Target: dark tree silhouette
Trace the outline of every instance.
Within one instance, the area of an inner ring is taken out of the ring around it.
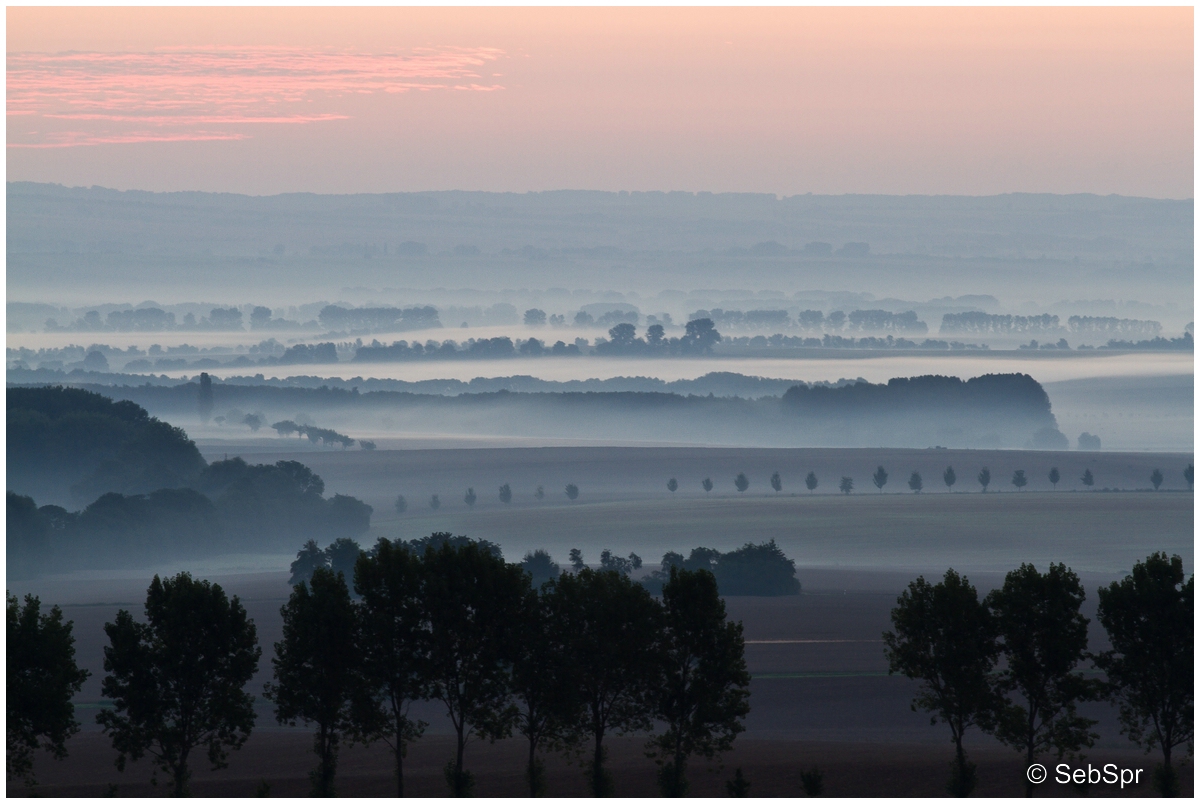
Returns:
[[[274,682],[266,685],[266,697],[275,703],[276,718],[280,724],[315,723],[314,748],[319,763],[310,774],[313,796],[333,796],[339,746],[343,735],[354,728],[351,704],[356,692],[361,689],[358,620],[344,576],[320,567],[313,574],[311,582],[296,586],[281,612],[283,623],[282,641],[275,643]]]
[[[200,376],[198,399],[198,409],[201,420],[204,424],[207,424],[212,414],[215,405],[214,398],[212,380],[208,373],[202,372]]]
[[[1193,486],[1194,476],[1194,472],[1193,465],[1189,464],[1184,471],[1184,477],[1189,487],[1189,491]]]
[[[398,495],[393,506],[398,514],[402,514],[406,512],[407,508],[407,501],[403,495]]]
[[[464,497],[464,501],[468,507],[473,507],[473,506],[477,500],[477,497],[472,487],[468,489]]]
[[[774,491],[778,493],[782,491],[782,481],[779,472],[774,472],[770,479],[770,484]]]
[[[854,485],[853,479],[844,475],[840,480],[839,489],[843,494],[848,495],[852,492]]]
[[[577,696],[567,681],[570,671],[564,664],[563,636],[556,626],[547,599],[533,588],[526,590],[514,640],[515,653],[512,668],[512,691],[518,705],[515,724],[517,732],[529,742],[525,774],[531,797],[543,796],[546,788],[544,765],[538,756],[539,749],[548,743],[563,740],[572,713],[578,706]]]
[[[888,480],[888,474],[882,466],[878,466],[876,471],[872,476],[872,482],[881,493]]]
[[[909,488],[915,493],[919,493],[923,487],[923,482],[921,476],[918,472],[914,471],[911,475],[908,484]]]
[[[572,568],[576,572],[578,572],[586,566],[583,560],[581,550],[577,548],[572,548],[569,553],[569,558]]]
[[[1080,480],[1084,486],[1090,488],[1095,484],[1094,475],[1090,469],[1086,469]]]
[[[62,610],[54,605],[47,614],[41,613],[40,598],[26,594],[23,606],[15,596],[6,595],[7,622],[6,773],[8,777],[22,779],[30,789],[36,784],[33,768],[33,758],[39,746],[59,761],[67,756],[66,741],[80,730],[72,700],[90,674],[76,665],[72,621],[63,621]]]
[[[119,610],[115,622],[104,625],[110,644],[104,648],[103,696],[114,701],[114,708],[100,712],[96,719],[113,741],[120,771],[128,759],[137,760],[149,753],[155,766],[171,776],[173,795],[187,795],[192,751],[203,746],[213,769],[226,768],[229,751],[242,747],[255,723],[254,698],[242,689],[256,671],[260,654],[253,620],[249,620],[237,596],[228,599],[221,587],[183,573],[163,581],[155,575],[147,592],[144,623],[135,622],[127,610]]]
[[[745,492],[748,488],[750,484],[748,479],[744,473],[739,473],[734,480],[734,485],[740,493]]]
[[[510,734],[515,711],[508,703],[509,683],[507,668],[516,645],[514,628],[519,621],[528,581],[521,567],[505,563],[502,558],[470,542],[458,547],[445,543],[438,550],[428,546],[424,556],[425,578],[423,600],[429,640],[429,661],[426,672],[427,696],[444,704],[456,737],[456,754],[446,769],[446,780],[455,796],[469,795],[473,787],[473,776],[463,766],[466,743],[474,736],[500,739]]]
[[[1052,484],[1052,487],[1056,490],[1057,483],[1061,480],[1061,476],[1057,467],[1054,467],[1049,470],[1048,478]]]
[[[710,492],[713,488],[713,483],[710,478],[706,478],[702,482],[702,487],[706,493]]]
[[[354,570],[354,588],[361,601],[357,606],[363,682],[353,697],[352,713],[353,731],[363,741],[383,740],[393,754],[398,797],[404,797],[403,761],[409,743],[420,738],[427,723],[409,716],[410,702],[424,697],[423,670],[428,651],[422,602],[422,575],[419,557],[405,546],[380,538],[373,552],[360,554]]]
[[[430,508],[437,511],[440,507],[440,500],[439,495],[433,494],[430,499],[429,504]]]
[[[579,497],[579,490],[578,486],[572,483],[568,483],[565,488],[565,493],[569,500],[573,501]]]
[[[536,488],[534,495],[537,500],[542,500],[545,496],[544,488],[540,484]]]
[[[1107,633],[1112,648],[1093,657],[1098,667],[1105,672],[1120,713],[1122,732],[1147,751],[1160,750],[1163,762],[1155,771],[1155,786],[1162,795],[1179,795],[1178,775],[1171,761],[1174,747],[1191,744],[1194,731],[1194,576],[1185,580],[1182,558],[1157,552],[1135,565],[1130,576],[1099,590],[1098,618]]]
[[[348,579],[353,579],[357,560],[363,552],[357,542],[351,539],[343,537],[336,540],[325,549],[328,560],[327,566],[335,573],[341,573]]]
[[[662,594],[664,624],[657,653],[659,658],[658,678],[650,687],[653,713],[666,729],[651,739],[648,748],[660,766],[659,783],[664,796],[679,797],[687,794],[686,764],[690,755],[699,754],[710,759],[717,753],[731,749],[735,736],[746,728],[741,722],[749,711],[749,676],[746,666],[741,622],[728,622],[714,575],[706,570],[689,571],[672,567]]]
[[[745,777],[741,767],[736,768],[734,778],[726,782],[727,797],[748,797],[751,784]]]
[[[1151,482],[1155,491],[1158,491],[1164,479],[1162,472],[1157,468],[1155,468],[1150,476]]]
[[[634,571],[641,568],[643,561],[636,553],[631,552],[627,558],[616,556],[608,548],[601,551],[601,569],[615,571],[623,575],[629,575]]]
[[[976,477],[981,486],[982,493],[986,493],[988,485],[990,484],[991,478],[990,470],[985,466]]]
[[[890,673],[898,673],[923,683],[912,705],[927,711],[950,726],[956,754],[949,789],[953,795],[967,796],[975,786],[975,765],[968,762],[963,742],[966,730],[972,725],[987,726],[995,706],[989,675],[997,657],[995,626],[987,610],[981,603],[974,587],[951,569],[939,583],[932,585],[919,576],[901,596],[891,614],[893,630],[883,634]]]
[[[506,483],[499,488],[499,498],[502,503],[507,504],[511,503],[512,497],[511,487]]]
[[[545,549],[538,549],[531,552],[527,552],[520,565],[523,570],[530,575],[532,588],[537,589],[546,581],[558,577],[562,572],[561,567],[554,562],[550,554]]]
[[[667,483],[667,487],[669,491],[673,493],[677,491],[678,487],[678,481],[674,478],[670,478]]]
[[[807,489],[812,493],[818,486],[819,482],[815,472],[810,471],[806,477],[805,482]]]
[[[955,484],[957,480],[956,474],[951,466],[947,466],[947,467],[943,474],[943,480],[949,492],[952,492],[952,488]]]
[[[713,321],[707,318],[703,318],[690,321],[686,324],[684,337],[680,339],[680,345],[685,353],[695,353],[710,354],[714,345],[721,340],[721,335],[715,328]]]
[[[1020,492],[1027,483],[1028,481],[1024,470],[1015,470],[1011,482]]]
[[[1079,613],[1085,594],[1077,575],[1062,564],[1052,564],[1043,576],[1032,564],[1022,564],[1020,568],[1007,574],[1002,588],[992,591],[985,600],[997,627],[1006,664],[998,677],[998,690],[1004,698],[998,711],[995,735],[1000,741],[1023,753],[1026,766],[1032,765],[1040,754],[1053,751],[1059,759],[1093,745],[1097,735],[1090,730],[1097,722],[1078,715],[1077,703],[1097,697],[1100,689],[1076,669],[1086,656],[1088,620]],[[1032,797],[1035,785],[1026,779],[1026,795]]]
[[[592,747],[588,783],[595,796],[610,796],[615,793],[612,775],[605,767],[606,751],[603,741],[606,734],[648,730],[652,725],[652,709],[648,705],[649,688],[654,680],[659,659],[657,649],[662,609],[645,588],[618,572],[583,569],[574,575],[566,574],[555,580],[545,596],[553,618],[564,639],[564,664],[571,672],[565,683],[578,692],[580,704],[572,716],[571,731],[591,737]]]

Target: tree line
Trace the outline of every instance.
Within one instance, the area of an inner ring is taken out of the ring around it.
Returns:
[[[1145,750],[1160,752],[1161,762],[1154,770],[1153,785],[1162,795],[1178,795],[1179,783],[1174,750],[1193,741],[1193,576],[1185,581],[1181,557],[1155,553],[1135,565],[1130,575],[1099,590],[1098,618],[1112,647],[1095,653],[1088,650],[1087,619],[1079,612],[1086,596],[1078,576],[1063,564],[1051,564],[1044,574],[1028,563],[1007,574],[1002,586],[981,599],[967,578],[950,569],[937,584],[918,576],[900,596],[891,614],[892,629],[883,635],[890,672],[922,682],[913,704],[949,726],[956,751],[948,788],[953,795],[968,796],[976,784],[975,766],[968,760],[963,740],[968,729],[977,728],[1021,753],[1030,765],[1046,754],[1076,758],[1096,741],[1095,721],[1078,713],[1082,702],[1106,700],[1118,707],[1122,733]],[[1089,661],[1098,672],[1097,677],[1084,672]],[[1032,796],[1035,784],[1027,779],[1026,794]]]
[[[384,539],[354,562],[352,578],[323,565],[298,584],[281,610],[284,631],[272,657],[273,677],[263,691],[280,723],[312,725],[315,766],[310,776],[314,795],[334,794],[339,748],[346,743],[385,743],[394,759],[397,795],[403,795],[405,750],[429,725],[409,715],[413,701],[436,701],[444,707],[455,734],[455,749],[444,770],[452,794],[470,795],[475,783],[465,755],[471,740],[518,737],[529,744],[524,774],[532,796],[546,793],[543,757],[547,751],[566,752],[582,765],[592,793],[612,796],[617,785],[606,765],[606,737],[649,732],[645,751],[657,763],[659,788],[667,795],[686,795],[688,762],[730,750],[750,707],[741,623],[729,622],[712,572],[673,567],[658,599],[619,571],[585,568],[533,586],[529,574],[473,540],[436,533],[422,552]],[[118,753],[117,766],[148,755],[176,794],[187,794],[194,752],[201,751],[213,769],[225,767],[230,753],[245,744],[255,724],[254,696],[245,689],[261,658],[255,626],[237,597],[227,598],[220,586],[183,574],[150,583],[142,622],[123,609],[106,629],[103,693],[114,705],[96,717]],[[69,698],[87,676],[74,665],[73,639],[57,608],[42,616],[35,597],[23,605],[9,597],[8,745],[24,745],[26,759],[40,743],[60,758],[66,754],[65,741],[78,727]],[[28,762],[14,769],[31,781]],[[53,699],[57,709],[38,706]]]

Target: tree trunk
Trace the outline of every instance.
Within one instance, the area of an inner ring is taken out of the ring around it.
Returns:
[[[181,752],[178,762],[174,765],[173,774],[174,788],[173,797],[183,797],[187,795],[187,783],[190,775],[188,770],[187,761],[190,750],[185,747]]]
[[[404,744],[398,733],[395,751],[395,765],[397,784],[397,798],[404,798],[403,759]]]
[[[465,746],[464,731],[464,726],[460,723],[457,729],[457,744],[455,774],[455,787],[454,792],[457,797],[461,797],[465,794],[464,785],[463,770]]]

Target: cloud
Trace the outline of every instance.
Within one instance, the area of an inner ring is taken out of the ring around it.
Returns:
[[[7,114],[10,119],[8,147],[55,147],[134,142],[165,142],[219,139],[243,139],[251,135],[230,126],[303,125],[349,119],[349,115],[336,109],[343,98],[381,93],[389,95],[435,90],[489,92],[504,89],[501,85],[480,83],[483,71],[506,54],[495,48],[425,48],[406,53],[361,53],[356,51],[283,47],[211,47],[207,48],[163,48],[148,52],[9,53],[7,57]],[[56,131],[57,120],[86,125],[85,130]],[[172,130],[168,132],[146,131],[147,127]],[[222,127],[216,131],[198,127]]]

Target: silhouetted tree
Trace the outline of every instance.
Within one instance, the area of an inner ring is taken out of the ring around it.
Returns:
[[[839,489],[843,494],[848,495],[852,492],[854,485],[853,479],[846,476],[842,476],[839,486]]]
[[[1194,474],[1193,465],[1190,463],[1184,471],[1184,477],[1189,487],[1189,491],[1193,487]]]
[[[431,509],[436,510],[440,509],[440,500],[439,495],[435,494],[431,496],[429,503]]]
[[[214,396],[211,376],[203,371],[200,376],[198,399],[198,408],[201,420],[205,424],[207,424],[212,414],[214,407]]]
[[[919,493],[923,487],[923,482],[921,476],[918,472],[914,471],[911,475],[908,484],[909,488],[915,493]]]
[[[891,614],[893,630],[883,634],[890,673],[898,673],[923,683],[912,705],[930,712],[950,726],[957,753],[949,789],[953,795],[967,796],[975,786],[975,765],[967,761],[963,741],[966,729],[973,725],[988,726],[995,706],[989,675],[997,657],[995,626],[986,608],[980,603],[975,588],[951,569],[939,583],[932,585],[919,576],[901,596]]]
[[[296,560],[291,563],[289,585],[294,586],[303,582],[307,582],[318,567],[329,567],[329,557],[325,550],[321,549],[315,540],[309,539],[298,553]]]
[[[1097,735],[1090,730],[1097,722],[1078,715],[1077,703],[1094,698],[1099,689],[1075,669],[1086,656],[1088,620],[1079,613],[1085,594],[1077,575],[1062,564],[1052,564],[1043,576],[1032,564],[1022,564],[1020,568],[1007,574],[1002,588],[991,591],[984,602],[992,614],[1001,640],[1005,664],[997,679],[998,690],[1003,697],[998,711],[995,735],[1000,741],[1024,753],[1025,765],[1032,765],[1040,754],[1053,750],[1059,759],[1093,745]],[[1035,785],[1026,779],[1026,795],[1032,797]]]
[[[667,487],[669,491],[673,493],[677,491],[678,487],[678,481],[674,478],[670,478],[667,483]]]
[[[713,321],[707,318],[703,318],[690,321],[686,324],[684,337],[680,339],[680,345],[685,352],[694,353],[711,353],[713,346],[721,340],[721,335],[715,328]]]
[[[738,767],[732,780],[726,781],[726,786],[727,796],[732,797],[748,797],[749,790],[751,785],[744,775],[742,769]]]
[[[782,489],[782,481],[779,472],[774,472],[770,479],[770,483],[775,492],[779,493]]]
[[[424,697],[424,664],[428,651],[422,600],[422,576],[420,558],[405,546],[381,538],[372,553],[363,553],[358,557],[354,572],[354,588],[361,601],[357,607],[363,682],[353,697],[352,716],[354,733],[364,741],[383,740],[393,754],[398,797],[404,797],[403,762],[409,742],[419,739],[428,723],[409,716],[410,702]]]
[[[1028,481],[1023,470],[1015,470],[1011,482],[1020,492]]]
[[[1146,750],[1161,750],[1162,764],[1155,771],[1155,787],[1164,795],[1179,795],[1178,775],[1171,762],[1174,747],[1192,743],[1194,724],[1194,576],[1185,580],[1182,558],[1157,552],[1135,565],[1130,576],[1099,590],[1098,618],[1109,638],[1111,649],[1093,657],[1098,667],[1105,672],[1119,710],[1123,733]]]
[[[1057,467],[1054,467],[1049,471],[1048,478],[1052,484],[1052,487],[1056,490],[1057,483],[1060,481],[1061,477],[1060,473]]]
[[[394,504],[395,509],[398,514],[402,514],[406,512],[407,508],[407,501],[403,495],[398,495]]]
[[[943,480],[949,492],[952,492],[952,488],[957,480],[956,474],[951,466],[947,466],[947,467],[943,474]]]
[[[315,723],[314,748],[319,763],[310,774],[313,796],[333,796],[339,743],[343,735],[355,727],[351,705],[355,694],[361,689],[358,620],[344,576],[325,568],[317,568],[310,582],[297,585],[282,610],[282,641],[275,643],[274,682],[266,684],[266,698],[274,702],[277,721],[281,724]]]
[[[374,451],[377,447],[376,442],[369,440],[360,440],[359,443],[360,449],[367,451]]]
[[[34,787],[33,756],[40,746],[59,761],[67,756],[66,741],[80,730],[72,700],[90,674],[76,665],[72,621],[64,621],[61,609],[54,605],[46,615],[41,613],[40,598],[26,594],[23,606],[15,596],[6,595],[7,642],[6,737],[6,776],[23,779],[28,787]]]
[[[351,539],[343,537],[337,539],[326,548],[325,552],[328,558],[327,566],[335,573],[342,573],[348,580],[353,578],[357,561],[362,552],[358,543]]]
[[[1155,491],[1158,491],[1164,479],[1162,472],[1157,468],[1155,468],[1152,473],[1150,479]]]
[[[750,484],[748,479],[744,473],[739,473],[734,480],[734,485],[740,493],[745,492],[748,488]]]
[[[806,477],[805,482],[807,489],[812,493],[818,486],[819,482],[815,472],[810,471]]]
[[[618,572],[583,569],[574,575],[563,574],[545,594],[553,618],[564,639],[564,664],[572,672],[566,683],[578,692],[580,704],[572,719],[571,730],[590,737],[593,745],[588,780],[592,794],[607,797],[615,793],[611,774],[605,767],[606,749],[602,741],[609,732],[623,733],[647,730],[652,726],[652,710],[648,705],[649,688],[657,670],[661,609],[645,588]]]
[[[248,414],[243,418],[242,423],[248,426],[253,432],[257,432],[261,427],[263,423],[262,417],[256,414]]]
[[[470,795],[474,778],[464,767],[465,744],[473,736],[499,739],[508,736],[517,711],[508,703],[509,683],[507,669],[516,647],[515,627],[520,620],[527,582],[523,570],[472,542],[456,547],[444,543],[440,549],[427,548],[424,556],[425,578],[423,600],[429,640],[429,661],[426,678],[429,697],[444,704],[456,737],[456,754],[446,768],[446,778],[454,796]]]
[[[569,553],[569,559],[573,569],[577,572],[585,568],[585,564],[582,557],[581,549],[576,548],[572,548]]]
[[[569,500],[573,501],[579,497],[579,487],[572,483],[568,483],[565,488],[565,493]]]
[[[1081,481],[1085,487],[1091,488],[1094,484],[1094,477],[1092,471],[1087,468],[1081,478]]]
[[[883,488],[886,484],[888,479],[888,474],[882,466],[878,466],[876,471],[872,476],[873,483],[881,493]]]
[[[477,499],[477,497],[472,487],[468,489],[464,497],[464,501],[468,507],[473,507]]]
[[[986,493],[988,485],[990,484],[991,476],[990,470],[985,466],[976,477],[982,488],[982,493]]]
[[[613,555],[610,550],[604,549],[601,553],[601,570],[608,571],[615,571],[623,575],[630,575],[633,571],[641,568],[642,564],[642,559],[635,553],[631,552],[627,558]]]
[[[540,797],[546,792],[544,765],[538,757],[538,750],[549,742],[560,741],[565,737],[566,726],[578,704],[574,689],[566,681],[570,672],[564,664],[563,635],[556,626],[547,599],[539,594],[536,586],[525,592],[522,611],[516,626],[511,684],[513,695],[517,702],[516,729],[529,743],[525,774],[531,797]],[[548,560],[549,556],[543,551],[538,552]],[[558,577],[558,572],[546,578]],[[535,553],[526,557],[527,563]]]
[[[523,570],[530,575],[532,587],[537,590],[546,581],[558,577],[562,572],[560,566],[554,562],[551,556],[546,550],[538,549],[531,552],[527,552],[520,565]]]
[[[254,698],[243,690],[256,671],[261,651],[257,644],[256,629],[236,595],[229,600],[221,587],[183,573],[163,581],[155,575],[147,592],[144,623],[135,622],[128,611],[119,609],[115,622],[104,625],[110,644],[104,648],[103,696],[112,700],[115,706],[98,714],[96,720],[110,737],[117,752],[117,768],[123,771],[127,760],[150,754],[155,766],[171,776],[173,795],[186,795],[190,776],[189,758],[193,749],[204,747],[213,769],[226,768],[229,749],[237,750],[245,743],[255,723]]]
[[[713,488],[713,483],[711,479],[706,477],[702,482],[702,487],[706,493],[710,492]]]
[[[687,794],[686,764],[690,755],[699,754],[710,759],[717,753],[731,749],[736,735],[745,729],[741,721],[749,711],[749,675],[746,666],[741,622],[727,622],[724,602],[718,593],[716,578],[707,570],[689,571],[672,567],[661,597],[664,621],[658,648],[659,667],[656,682],[650,685],[653,715],[666,726],[664,732],[651,738],[648,748],[660,766],[659,784],[664,796],[679,797]]]
[[[523,317],[525,326],[536,327],[544,326],[547,318],[546,313],[542,310],[535,308],[526,310]]]
[[[502,503],[507,504],[511,503],[512,497],[511,487],[506,483],[499,488],[499,498]]]

